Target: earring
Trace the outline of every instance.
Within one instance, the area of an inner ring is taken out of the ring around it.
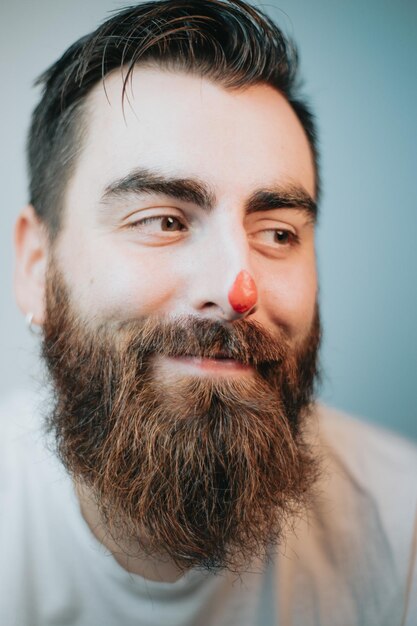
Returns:
[[[34,328],[33,321],[34,316],[33,312],[28,312],[30,313],[27,313],[25,318],[27,326],[30,332],[35,335],[37,334]]]

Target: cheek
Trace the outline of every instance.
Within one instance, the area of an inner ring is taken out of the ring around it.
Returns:
[[[95,246],[90,243],[87,254],[81,252],[77,255],[75,249],[69,264],[64,255],[64,267],[70,268],[69,272],[65,272],[70,288],[76,299],[80,313],[90,318],[94,316],[107,320],[123,320],[169,311],[171,303],[178,287],[176,277],[166,269],[173,266],[160,263],[160,258],[145,251],[138,254],[137,250],[126,247],[118,248]]]
[[[113,319],[121,320],[141,316],[146,316],[167,310],[172,299],[173,293],[173,282],[165,273],[159,272],[158,268],[140,266],[133,269],[122,264],[120,268],[115,266],[106,272],[105,277],[98,272],[90,283],[90,291],[89,298],[92,313],[100,311],[100,315],[108,319]]]
[[[313,320],[317,295],[317,274],[314,261],[310,264],[304,264],[291,267],[281,268],[272,275],[267,283],[263,282],[261,293],[264,310],[272,324],[286,327],[294,338],[298,338],[304,335],[310,328]]]

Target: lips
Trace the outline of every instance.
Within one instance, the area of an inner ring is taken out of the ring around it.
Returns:
[[[186,355],[188,356],[176,357],[174,360],[178,363],[182,363],[188,366],[195,367],[203,371],[212,372],[220,372],[247,371],[251,369],[251,367],[240,362],[235,359],[231,359],[223,357],[218,358],[216,357],[205,357]]]
[[[195,358],[206,359],[227,360],[231,360],[236,361],[236,359],[231,355],[225,352],[217,352],[214,354],[195,354],[190,353],[179,355],[177,355],[178,357],[183,358]]]

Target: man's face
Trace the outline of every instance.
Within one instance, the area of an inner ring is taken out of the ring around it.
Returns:
[[[57,397],[50,425],[55,432],[61,457],[76,480],[86,483],[95,498],[101,517],[111,532],[150,551],[163,551],[181,567],[192,565],[228,566],[261,551],[281,534],[283,523],[304,501],[316,473],[315,463],[302,438],[302,418],[306,415],[312,396],[320,331],[316,293],[313,204],[314,170],[308,142],[288,103],[275,90],[261,85],[241,92],[227,91],[200,78],[142,68],[137,70],[121,107],[121,77],[115,73],[91,94],[88,131],[66,198],[63,225],[49,262],[44,330],[44,351]],[[228,293],[241,270],[249,272],[257,288],[258,300],[245,319],[240,319],[228,301]],[[213,359],[220,349],[229,360]]]
[[[57,248],[57,259],[81,315],[96,322],[117,322],[158,313],[164,315],[195,315],[209,319],[230,321],[234,318],[227,295],[238,273],[244,268],[250,272],[258,290],[258,303],[250,317],[272,333],[278,327],[285,328],[293,341],[300,341],[310,329],[315,309],[317,288],[313,223],[307,210],[281,207],[245,213],[246,205],[255,191],[278,188],[290,194],[299,188],[314,198],[314,168],[308,143],[301,126],[286,100],[270,86],[257,86],[242,92],[228,91],[199,77],[142,68],[135,71],[132,83],[128,87],[123,111],[121,101],[121,75],[117,72],[105,79],[106,93],[100,83],[91,95],[87,137],[66,197],[63,229]],[[190,200],[181,200],[162,193],[138,193],[125,191],[111,192],[112,187],[141,168],[155,172],[161,177],[195,179],[210,188],[214,197],[211,211]]]

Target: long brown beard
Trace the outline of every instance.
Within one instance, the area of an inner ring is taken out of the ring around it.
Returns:
[[[62,276],[50,266],[47,285],[47,313],[44,328],[43,354],[47,364],[54,393],[53,408],[47,422],[48,431],[54,433],[57,453],[72,477],[86,486],[93,495],[102,521],[113,540],[138,546],[138,553],[165,555],[182,570],[193,567],[239,571],[257,557],[265,557],[269,544],[279,543],[286,523],[306,508],[319,466],[303,437],[303,424],[311,408],[317,369],[320,328],[318,309],[310,333],[301,346],[293,348],[282,329],[273,336],[252,320],[240,320],[227,327],[220,322],[190,317],[171,319],[153,318],[115,323],[106,322],[96,328],[76,314]],[[167,377],[152,363],[155,355],[178,356],[188,354],[213,357],[219,350],[255,369],[251,376],[206,378],[175,373]]]

